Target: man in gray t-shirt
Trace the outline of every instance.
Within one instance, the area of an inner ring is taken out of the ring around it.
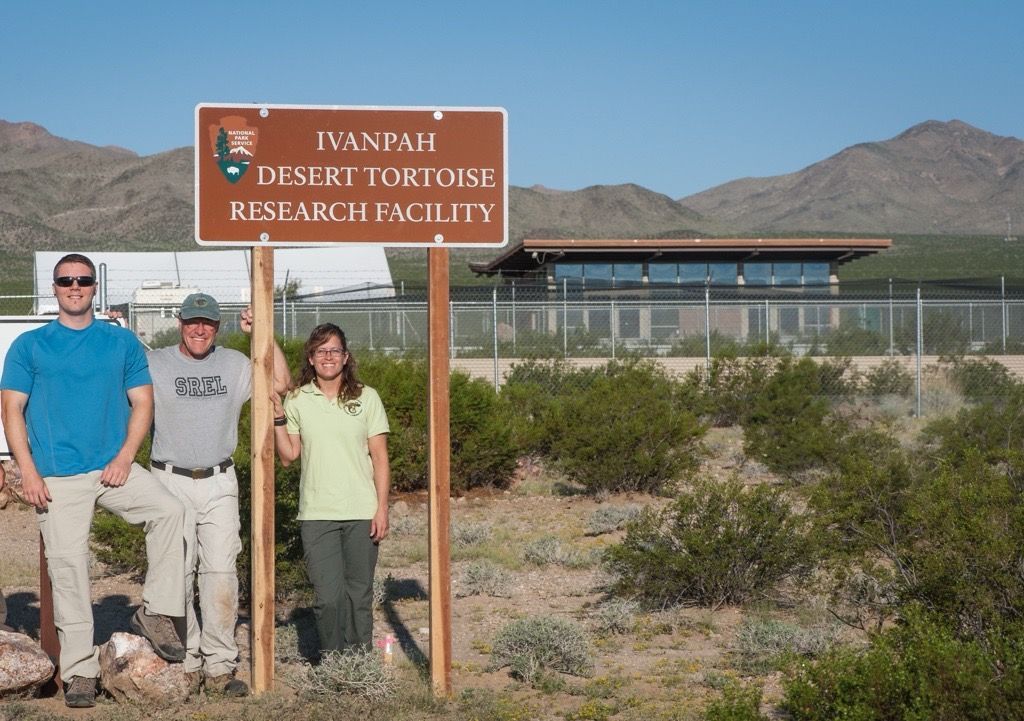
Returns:
[[[221,318],[218,302],[207,294],[195,293],[185,298],[179,314],[180,344],[148,352],[148,361],[154,389],[154,421],[151,456],[152,474],[186,506],[185,522],[187,626],[185,670],[195,690],[204,682],[208,693],[236,696],[248,695],[248,685],[234,677],[239,652],[234,637],[238,606],[237,556],[241,549],[237,478],[231,457],[237,443],[237,430],[241,408],[251,395],[252,373],[250,361],[243,353],[214,345]],[[274,386],[277,393],[286,391],[289,384],[287,363],[279,347],[274,348]],[[201,628],[192,601],[197,569]],[[251,331],[251,314],[248,308],[241,315],[242,330]]]

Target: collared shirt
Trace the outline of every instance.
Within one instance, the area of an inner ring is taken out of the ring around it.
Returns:
[[[302,443],[299,509],[298,520],[371,520],[377,511],[377,497],[368,445],[369,437],[390,432],[382,402],[374,389],[364,385],[359,398],[340,403],[335,399],[329,399],[311,382],[291,393],[284,401],[288,434],[300,435]]]

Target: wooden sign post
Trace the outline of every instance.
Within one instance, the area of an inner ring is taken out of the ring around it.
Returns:
[[[273,410],[271,403],[274,335],[273,312],[273,248],[255,247],[252,253],[252,301],[253,321],[251,347],[253,370],[251,412],[251,547],[252,551],[250,612],[252,661],[252,690],[257,693],[273,689],[274,667],[274,632],[275,628],[274,597],[275,582],[274,463]]]
[[[203,104],[196,107],[196,239],[199,244],[253,248],[252,537],[252,689],[258,693],[273,688],[274,500],[272,412],[273,274],[272,247],[359,244],[427,248],[429,283],[429,429],[430,659],[434,694],[451,694],[451,602],[449,552],[450,443],[448,382],[449,294],[449,247],[503,247],[508,241],[507,113],[501,108],[409,108]]]

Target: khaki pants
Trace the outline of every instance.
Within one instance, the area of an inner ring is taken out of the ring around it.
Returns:
[[[98,650],[95,646],[89,570],[89,533],[96,504],[133,524],[145,526],[148,566],[142,595],[144,607],[151,613],[175,617],[184,616],[184,592],[183,585],[184,547],[182,540],[184,509],[145,469],[133,463],[126,483],[119,487],[106,487],[100,483],[101,471],[69,476],[44,478],[52,498],[46,511],[37,510],[37,520],[43,540],[53,593],[54,619],[61,648],[59,661],[62,680],[68,681],[74,676],[95,678],[99,675]]]
[[[232,673],[237,666],[238,650],[235,640],[238,606],[238,585],[236,558],[241,549],[237,476],[232,467],[207,479],[196,480],[155,468],[151,472],[186,507],[184,532],[186,552],[184,575],[187,626],[185,672],[204,670],[207,677]],[[199,604],[202,620],[201,629],[198,623],[192,594],[196,584],[197,564]]]

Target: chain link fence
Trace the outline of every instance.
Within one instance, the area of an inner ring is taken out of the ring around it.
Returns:
[[[787,289],[708,285],[688,286],[583,287],[564,280],[560,285],[514,283],[493,287],[463,287],[451,289],[449,354],[453,366],[500,386],[513,366],[531,359],[558,359],[584,368],[627,357],[651,357],[677,376],[708,365],[719,354],[740,357],[783,351],[801,356],[849,358],[855,372],[867,373],[886,363],[896,363],[912,375],[917,414],[928,411],[928,378],[957,356],[984,356],[1003,364],[1018,378],[1024,378],[1024,285],[1000,278],[926,283],[895,280],[848,282],[838,285]],[[344,329],[355,352],[423,357],[428,349],[426,289],[403,288],[392,298],[322,302],[315,294],[279,299],[275,312],[276,334],[290,339],[305,338],[316,324],[330,320]],[[151,347],[177,342],[176,306],[133,304],[125,311],[131,328]],[[224,332],[237,330],[237,312],[244,306],[225,304]],[[0,298],[0,305],[27,302],[23,296]]]

